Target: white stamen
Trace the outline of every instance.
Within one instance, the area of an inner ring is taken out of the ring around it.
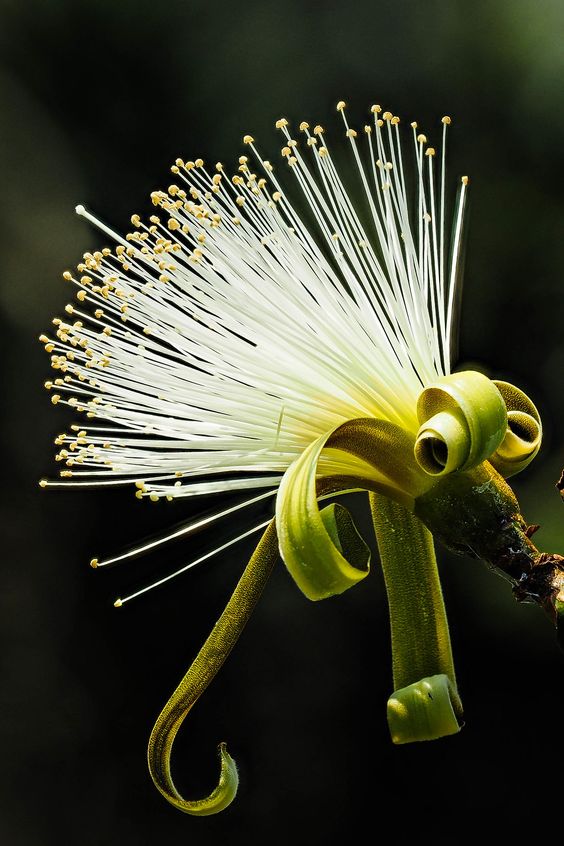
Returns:
[[[155,588],[160,586],[208,559],[223,551],[243,539],[265,528],[272,521],[266,520],[225,543],[165,577],[126,597],[117,599],[114,603],[114,607],[120,607],[127,602]]]
[[[55,321],[55,338],[42,337],[59,377],[48,383],[54,403],[66,404],[87,417],[81,427],[58,437],[63,480],[40,484],[111,485],[138,482],[137,496],[154,499],[261,488],[270,496],[287,468],[313,439],[347,419],[366,416],[383,417],[410,430],[417,429],[416,400],[422,386],[449,372],[465,189],[463,184],[456,212],[451,265],[447,266],[445,228],[445,168],[446,126],[450,119],[444,118],[440,173],[436,174],[425,136],[413,125],[416,180],[411,189],[405,175],[398,117],[373,106],[373,125],[365,127],[366,151],[358,132],[350,127],[341,101],[339,107],[368,214],[362,215],[340,175],[323,128],[300,124],[300,142],[292,137],[287,120],[278,121],[284,142],[283,156],[309,208],[311,223],[306,224],[251,136],[244,136],[250,155],[240,157],[238,170],[230,180],[222,164],[210,172],[201,159],[173,166],[175,182],[166,192],[153,192],[154,214],[145,221],[133,215],[133,231],[123,238],[82,206],[75,209],[116,243],[115,249],[85,254],[76,274],[64,273],[75,289],[78,303],[67,305],[65,318]],[[335,472],[335,458],[324,452],[319,463],[320,474]],[[341,470],[359,469],[351,456]]]

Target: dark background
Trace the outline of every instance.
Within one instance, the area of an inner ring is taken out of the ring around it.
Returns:
[[[115,612],[111,602],[209,548],[209,535],[110,572],[94,572],[86,565],[92,555],[113,552],[194,512],[195,506],[139,503],[129,491],[39,491],[37,478],[54,473],[52,437],[70,423],[66,410],[52,407],[41,383],[50,376],[47,359],[36,339],[71,296],[59,274],[104,241],[72,212],[81,201],[118,229],[128,228],[130,213],[149,210],[148,192],[169,183],[168,168],[177,156],[235,162],[245,132],[252,132],[273,160],[281,143],[272,126],[279,116],[321,122],[341,133],[333,108],[340,97],[349,101],[351,119],[360,126],[371,103],[380,102],[436,137],[440,115],[451,114],[450,175],[472,177],[460,360],[478,362],[527,390],[539,405],[547,431],[542,455],[514,484],[528,520],[542,524],[539,547],[564,552],[563,507],[553,486],[564,463],[562,434],[564,346],[562,151],[564,147],[564,5],[556,0],[283,2],[111,2],[107,0],[0,0],[0,304],[2,332],[3,557],[0,598],[2,755],[0,840],[9,846],[190,843],[333,844],[356,841],[360,823],[376,843],[391,824],[394,840],[452,840],[457,831],[491,833],[492,819],[508,837],[532,824],[547,842],[561,827],[559,787],[550,783],[548,769],[561,748],[564,665],[549,624],[538,609],[516,605],[507,586],[477,562],[440,556],[467,727],[458,736],[434,743],[394,749],[387,736],[384,706],[392,688],[386,605],[377,564],[370,579],[342,598],[314,605],[303,599],[280,566],[234,655],[188,720],[176,746],[175,774],[186,795],[199,796],[215,782],[215,743],[226,738],[241,768],[241,793],[231,809],[217,817],[196,820],[172,810],[156,793],[145,770],[145,744],[155,717],[221,610],[253,546],[244,544],[168,586]]]

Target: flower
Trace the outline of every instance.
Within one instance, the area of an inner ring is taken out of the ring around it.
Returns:
[[[282,154],[302,193],[291,201],[269,161],[263,161],[251,136],[244,136],[252,156],[240,156],[237,173],[229,180],[221,163],[208,170],[202,159],[186,162],[178,159],[172,170],[178,182],[151,195],[158,212],[145,222],[133,214],[134,231],[122,239],[80,206],[76,209],[117,243],[116,249],[85,254],[76,274],[63,274],[77,289],[78,303],[65,307],[70,320],[56,320],[56,339],[43,339],[61,378],[46,384],[53,389],[52,400],[86,412],[87,423],[58,438],[64,476],[77,484],[137,483],[139,497],[176,497],[277,486],[285,470],[313,440],[347,420],[362,417],[384,418],[410,431],[417,432],[416,400],[422,389],[450,370],[466,176],[463,180],[456,210],[451,262],[447,261],[444,139],[437,181],[434,149],[412,123],[417,189],[411,192],[404,169],[398,118],[374,105],[371,124],[364,126],[364,149],[338,103],[358,174],[357,209],[341,180],[322,127],[300,123],[301,144],[291,136],[287,120],[276,121],[285,139]],[[358,460],[321,456],[320,474],[358,470]],[[443,140],[451,119],[444,117]]]
[[[135,483],[138,497],[153,500],[246,490],[251,497],[173,533],[177,537],[276,493],[276,518],[247,530],[183,570],[257,530],[266,529],[222,617],[156,722],[149,744],[149,768],[156,786],[173,805],[191,814],[212,814],[229,805],[237,789],[237,768],[222,743],[220,781],[205,800],[186,801],[176,790],[170,772],[170,750],[182,721],[228,655],[258,599],[279,552],[299,588],[315,601],[344,591],[367,576],[370,554],[345,508],[334,504],[319,509],[318,500],[341,490],[368,490],[390,607],[395,690],[387,706],[393,742],[430,739],[459,731],[462,715],[434,552],[433,534],[458,551],[470,551],[506,571],[521,593],[560,613],[563,580],[561,558],[537,553],[506,478],[524,468],[539,451],[541,420],[532,402],[518,389],[475,372],[451,373],[459,286],[463,217],[468,178],[461,177],[450,244],[447,238],[446,138],[450,117],[443,117],[440,155],[412,122],[413,174],[408,173],[398,117],[376,105],[362,135],[349,126],[342,100],[337,106],[351,151],[357,186],[348,192],[322,126],[299,125],[300,143],[282,118],[275,124],[285,138],[281,153],[300,190],[292,198],[249,134],[243,139],[250,153],[240,157],[236,174],[229,179],[223,165],[177,159],[172,169],[177,182],[151,195],[158,214],[131,217],[134,230],[123,239],[80,206],[76,209],[118,244],[84,256],[76,275],[67,270],[63,276],[77,287],[78,304],[65,307],[73,321],[55,319],[56,338],[41,337],[60,376],[46,384],[54,401],[86,414],[86,422],[57,437],[65,480],[40,484],[106,485]],[[160,544],[166,537],[132,551],[141,552]]]

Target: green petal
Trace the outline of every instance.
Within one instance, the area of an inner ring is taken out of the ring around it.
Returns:
[[[422,468],[432,476],[444,476],[454,471],[469,469],[476,466],[491,456],[504,439],[507,429],[507,412],[501,393],[493,382],[483,374],[472,371],[465,371],[440,378],[422,392],[418,400],[417,409],[420,426],[415,445],[415,457]]]
[[[280,553],[290,573],[304,594],[311,600],[317,600],[341,593],[365,578],[369,571],[370,552],[356,532],[351,518],[343,507],[330,507],[322,512],[318,509],[316,484],[317,464],[322,450],[330,436],[330,431],[312,443],[286,472],[279,489],[276,506],[276,523],[279,541]],[[353,554],[350,562],[346,556],[350,550]]]
[[[396,745],[426,740],[432,740],[457,733],[462,729],[455,712],[460,708],[456,692],[447,674],[440,674],[426,678],[394,692],[387,703],[387,717],[392,740]]]
[[[489,461],[504,478],[508,478],[524,469],[534,458],[540,449],[542,438],[542,426],[539,412],[526,394],[511,384],[496,380],[494,383],[502,395],[508,411],[508,423],[504,439],[494,454],[490,457]]]
[[[238,776],[235,762],[228,753],[224,742],[219,747],[221,770],[218,784],[210,794],[202,799],[188,800],[183,798],[176,788],[171,774],[171,754],[175,738],[186,716],[218,672],[236,643],[264,589],[278,556],[277,539],[274,521],[271,521],[258,544],[225,609],[184,677],[165,705],[154,726],[148,744],[147,757],[150,774],[156,787],[168,802],[178,809],[191,815],[206,816],[220,812],[232,802],[237,792]]]

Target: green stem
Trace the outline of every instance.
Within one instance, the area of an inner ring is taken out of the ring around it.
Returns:
[[[448,626],[437,567],[432,535],[415,516],[401,505],[377,493],[369,493],[370,503],[389,603],[395,693],[388,705],[388,718],[394,742],[406,742],[417,739],[429,739],[458,731],[461,723],[462,707],[456,688],[456,681]],[[436,696],[432,686],[438,686]],[[429,708],[436,710],[431,715]]]
[[[176,790],[170,770],[170,759],[174,739],[185,717],[214,678],[235,645],[264,589],[278,556],[278,545],[275,524],[273,519],[263,535],[221,616],[189,669],[160,714],[151,734],[148,747],[148,763],[151,776],[156,787],[169,802],[181,811],[196,815],[208,815],[216,813],[228,806],[235,796],[238,784],[238,777],[235,763],[227,751],[224,743],[220,744],[221,772],[219,783],[209,796],[198,800],[185,800]]]

